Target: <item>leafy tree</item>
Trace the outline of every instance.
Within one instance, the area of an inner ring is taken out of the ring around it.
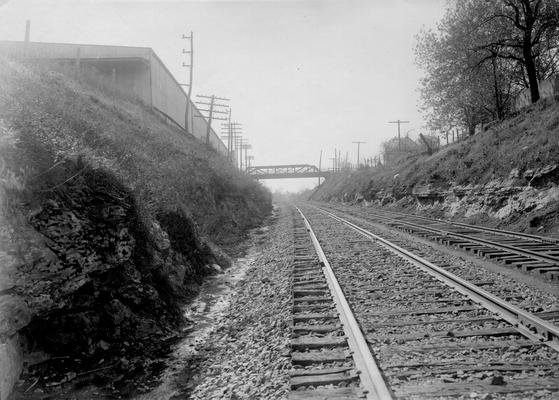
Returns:
[[[479,53],[468,49],[471,45],[468,26],[459,19],[464,19],[462,10],[458,7],[448,11],[446,16],[439,24],[436,31],[430,30],[421,32],[418,36],[416,50],[416,61],[427,73],[420,83],[421,99],[424,111],[428,114],[429,128],[445,132],[456,126],[466,126],[472,134],[476,125],[486,119],[493,119],[499,116],[501,106],[494,106],[493,93],[498,93],[501,100],[501,74],[491,71],[485,63],[481,61]]]
[[[486,36],[475,48],[492,54],[500,58],[512,60],[522,67],[531,95],[532,103],[540,99],[538,81],[557,71],[557,59],[559,16],[559,0],[501,0],[493,3],[480,0],[468,2],[470,7],[485,14],[480,20],[478,30]]]
[[[422,106],[427,113],[430,127],[444,131],[453,126],[459,125],[467,127],[470,134],[474,133],[476,124],[487,119],[503,119],[511,106],[514,95],[523,87],[530,87],[532,102],[539,100],[538,81],[557,71],[558,54],[559,0],[451,0],[446,14],[435,30],[424,30],[417,36],[416,63],[427,72],[420,84]]]

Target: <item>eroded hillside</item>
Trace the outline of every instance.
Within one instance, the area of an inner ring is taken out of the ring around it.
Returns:
[[[77,82],[61,74],[0,59],[0,170],[2,261],[0,268],[0,343],[4,365],[15,373],[6,378],[12,383],[22,365],[19,348],[24,350],[27,376],[48,377],[51,383],[78,379],[81,372],[97,368],[123,371],[114,386],[127,386],[127,379],[140,375],[152,378],[159,367],[157,356],[166,352],[182,321],[180,303],[195,293],[203,277],[214,272],[213,264],[228,265],[228,257],[222,249],[239,242],[248,229],[259,224],[271,209],[270,195],[262,186],[230,166],[226,159],[192,137],[167,124],[147,107],[131,99]]]

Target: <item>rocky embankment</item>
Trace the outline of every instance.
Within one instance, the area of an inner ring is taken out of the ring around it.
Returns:
[[[416,212],[433,216],[551,236],[559,237],[559,138],[556,133],[559,126],[559,102],[538,104],[517,116],[494,126],[463,141],[449,145],[432,155],[412,155],[398,164],[353,171],[343,171],[329,178],[311,194],[310,200],[358,203],[408,212]]]
[[[218,246],[233,246],[241,240],[249,229],[259,224],[271,211],[271,195],[261,186],[230,166],[225,158],[166,123],[142,105],[80,84],[60,74],[38,70],[9,60],[0,60],[0,239],[0,398],[4,400],[22,371],[17,398],[41,398],[53,393],[62,393],[71,386],[93,384],[117,396],[142,388],[157,377],[184,321],[181,306],[196,294],[203,278],[228,265],[230,259]]]
[[[518,169],[513,169],[507,179],[495,179],[483,184],[458,185],[454,186],[435,184],[417,184],[407,191],[395,191],[393,187],[354,193],[350,195],[346,192],[328,200],[377,207],[385,207],[392,210],[423,214],[440,218],[451,219],[490,226],[559,237],[559,167],[556,163],[539,168],[525,171],[521,174]]]
[[[446,218],[464,220],[529,232],[535,232],[555,236],[559,235],[559,216],[557,206],[559,199],[559,167],[556,163],[532,170],[527,170],[521,174],[518,169],[513,169],[507,179],[495,179],[484,184],[459,185],[449,188],[439,188],[434,185],[418,185],[413,188],[411,194],[396,199],[389,193],[378,192],[376,198],[371,199],[370,205],[383,205],[393,209],[415,212]]]

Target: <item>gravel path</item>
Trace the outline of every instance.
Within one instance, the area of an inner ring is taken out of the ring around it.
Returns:
[[[193,373],[189,378],[189,395],[193,399],[286,399],[289,392],[289,379],[288,372],[291,367],[289,352],[291,325],[291,264],[293,256],[293,233],[291,212],[285,207],[281,207],[270,227],[268,234],[260,239],[262,247],[247,271],[244,279],[238,283],[237,293],[233,299],[225,317],[217,323],[216,329],[198,349],[201,357]]]

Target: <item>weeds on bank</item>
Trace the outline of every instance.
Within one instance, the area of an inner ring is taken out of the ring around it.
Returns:
[[[238,234],[259,221],[270,209],[270,196],[263,187],[230,166],[224,158],[182,131],[166,124],[147,107],[137,101],[123,97],[107,89],[106,85],[90,84],[91,77],[80,84],[67,75],[50,71],[44,67],[38,68],[22,65],[10,60],[0,60],[0,82],[3,92],[0,102],[0,114],[16,131],[27,152],[32,153],[34,148],[39,148],[50,157],[49,163],[39,157],[27,157],[33,171],[39,173],[64,158],[81,159],[93,168],[107,168],[129,186],[150,215],[156,215],[161,208],[183,207],[189,211],[204,233],[221,242],[233,241]]]

